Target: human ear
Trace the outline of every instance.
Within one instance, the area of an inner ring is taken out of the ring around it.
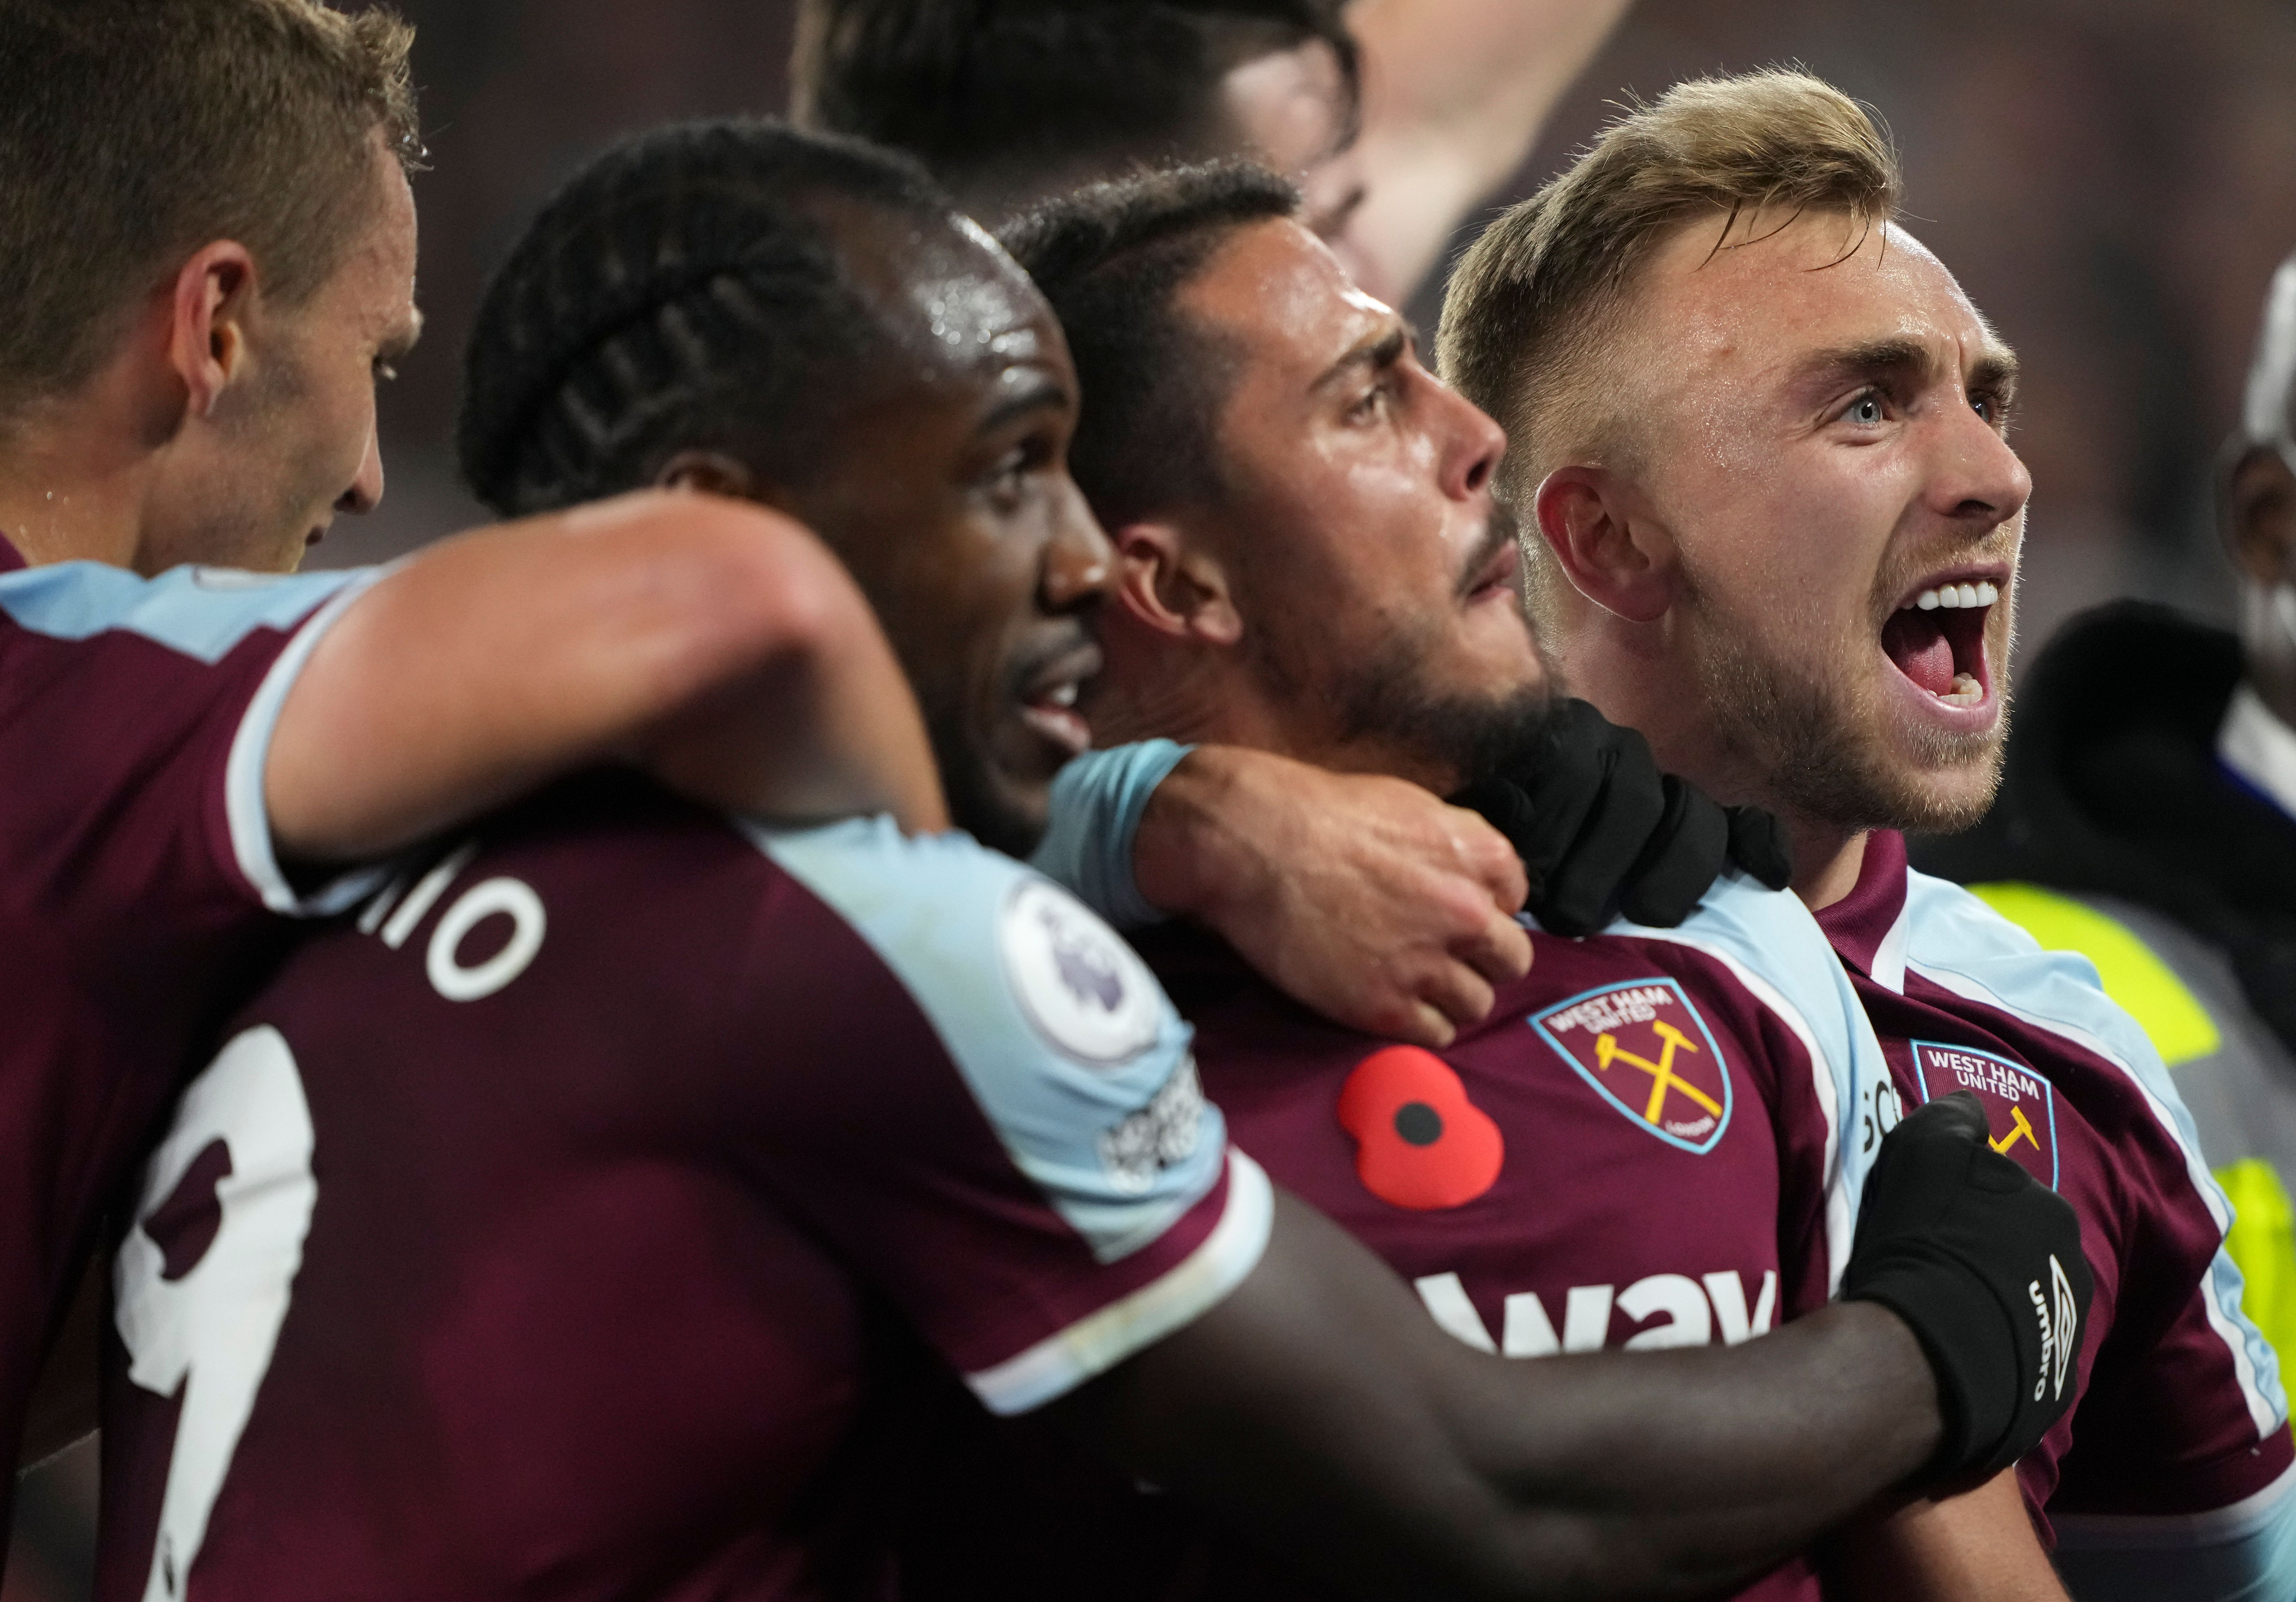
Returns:
[[[1652,623],[1664,615],[1677,599],[1679,569],[1673,539],[1631,485],[1606,469],[1570,465],[1551,472],[1536,491],[1534,508],[1537,527],[1574,587],[1602,608],[1633,623]]]
[[[202,248],[180,268],[173,287],[168,359],[185,389],[190,413],[203,418],[212,414],[225,390],[242,374],[248,356],[248,327],[258,288],[258,276],[251,253],[235,242],[219,240]]]
[[[752,469],[747,463],[721,452],[690,447],[675,454],[657,472],[654,482],[658,487],[692,490],[738,500],[770,503]]]
[[[1193,638],[1215,645],[1234,645],[1242,637],[1242,628],[1227,576],[1218,560],[1193,544],[1170,523],[1142,520],[1122,526],[1110,535],[1119,560],[1114,604],[1150,630],[1176,638]]]
[[[2234,466],[2230,476],[2226,501],[2228,544],[2233,559],[2244,576],[2264,588],[2296,580],[2296,475],[2276,450],[2259,446],[2248,451]]]

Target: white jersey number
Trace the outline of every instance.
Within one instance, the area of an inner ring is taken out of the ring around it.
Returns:
[[[116,1320],[136,1385],[166,1397],[184,1386],[144,1602],[177,1602],[201,1544],[208,1521],[269,1363],[287,1309],[316,1202],[313,1127],[293,1055],[277,1030],[258,1026],[236,1036],[188,1089],[168,1135],[147,1165],[135,1216],[115,1263]],[[230,1171],[214,1188],[221,1222],[205,1253],[179,1279],[168,1278],[166,1259],[144,1226],[180,1185],[203,1150],[220,1140],[227,1149]]]

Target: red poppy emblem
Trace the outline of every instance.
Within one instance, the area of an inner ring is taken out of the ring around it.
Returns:
[[[1357,1142],[1357,1169],[1362,1183],[1373,1195],[1395,1206],[1419,1211],[1457,1207],[1486,1193],[1496,1181],[1504,1164],[1505,1142],[1496,1122],[1470,1101],[1458,1075],[1439,1058],[1418,1047],[1398,1045],[1378,1050],[1357,1065],[1343,1087],[1336,1108],[1341,1124]]]

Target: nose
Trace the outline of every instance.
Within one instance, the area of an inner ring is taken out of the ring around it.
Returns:
[[[1053,527],[1043,560],[1040,597],[1046,612],[1063,615],[1099,604],[1111,591],[1115,567],[1114,551],[1080,492],[1070,483],[1059,498],[1053,514]]]
[[[1497,422],[1472,402],[1431,376],[1429,381],[1437,387],[1447,413],[1447,430],[1439,480],[1446,494],[1455,499],[1468,499],[1486,491],[1507,445],[1507,435]]]
[[[335,509],[341,513],[363,514],[374,511],[382,498],[385,484],[377,430],[370,424],[365,452],[357,476],[337,501]]]
[[[1932,477],[1931,504],[1941,515],[1975,526],[1980,535],[2014,519],[2024,509],[2033,487],[2030,472],[2003,436],[1971,407],[1960,405],[1950,412],[1946,440]]]

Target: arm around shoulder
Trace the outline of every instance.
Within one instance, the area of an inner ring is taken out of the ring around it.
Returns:
[[[695,798],[738,811],[800,820],[888,810],[911,829],[944,828],[946,815],[915,701],[868,607],[836,559],[798,523],[763,508],[685,492],[647,492],[469,534],[422,552],[359,595],[316,647],[283,701],[264,770],[266,798],[281,856],[324,862],[391,850],[593,761],[633,758]]]

